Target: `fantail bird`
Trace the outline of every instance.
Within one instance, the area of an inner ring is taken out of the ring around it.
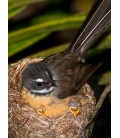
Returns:
[[[71,45],[64,51],[60,53],[55,54],[48,57],[39,62],[35,63],[31,63],[23,70],[22,75],[22,79],[21,94],[23,98],[29,105],[37,110],[37,112],[44,116],[57,116],[64,112],[69,108],[73,111],[72,109],[75,107],[78,107],[85,103],[85,102],[81,100],[82,95],[79,91],[81,87],[85,84],[90,77],[98,68],[101,64],[88,64],[83,62],[83,58],[85,54],[92,45],[110,25],[111,21],[111,1],[109,0],[96,0],[96,1],[91,11],[83,25],[80,30],[77,36]],[[74,96],[76,95],[79,100],[71,100],[72,96]],[[79,110],[78,108],[77,111]]]

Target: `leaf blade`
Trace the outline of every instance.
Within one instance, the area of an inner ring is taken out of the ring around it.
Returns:
[[[18,42],[20,43],[16,43],[9,45],[8,50],[8,57],[10,57],[21,51],[26,48],[30,46],[34,43],[37,42],[37,41],[42,39],[49,35],[49,33],[45,33],[47,34],[42,34],[38,36],[35,36],[31,38],[26,39],[23,41]]]

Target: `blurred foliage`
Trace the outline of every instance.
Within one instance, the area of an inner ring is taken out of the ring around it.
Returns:
[[[72,41],[81,26],[86,18],[89,11],[95,0],[90,0],[92,1],[86,0],[47,0],[8,0],[8,29],[9,27],[8,34],[8,58],[9,64],[16,62],[23,58],[32,58],[38,56],[45,57],[50,55],[56,53],[60,52],[66,49]],[[111,64],[111,42],[110,27],[103,36],[96,42],[91,50],[89,50],[85,57],[86,62],[103,62],[103,64],[90,79],[88,82],[91,86],[95,93],[96,97],[99,97],[101,93],[105,86],[105,85],[110,84]],[[108,96],[108,100],[106,100],[105,104],[105,108],[101,109],[100,114],[95,124],[96,128],[93,134],[93,137],[102,138],[110,137],[110,100],[110,96]],[[103,116],[104,110],[109,110],[106,114],[109,116]],[[105,128],[103,127],[104,123],[109,125]],[[102,114],[103,120],[99,117]],[[98,130],[101,129],[102,133]]]

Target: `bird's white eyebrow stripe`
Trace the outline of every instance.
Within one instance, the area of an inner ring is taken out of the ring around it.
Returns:
[[[43,94],[51,92],[54,88],[55,87],[51,87],[48,89],[45,88],[41,90],[32,90],[33,93],[42,93],[40,94],[44,93]]]
[[[48,72],[46,70],[46,75],[49,76]]]
[[[32,81],[40,82],[44,82],[45,80],[39,78],[39,79],[34,80]]]

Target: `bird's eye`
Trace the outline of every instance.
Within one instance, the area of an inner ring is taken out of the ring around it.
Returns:
[[[79,102],[77,102],[77,106],[80,107],[82,106],[82,104],[79,100]]]
[[[37,82],[38,87],[39,86],[42,86],[42,82]]]

